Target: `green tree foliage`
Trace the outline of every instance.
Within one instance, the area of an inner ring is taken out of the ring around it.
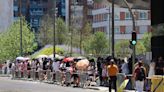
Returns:
[[[41,22],[41,26],[39,30],[38,39],[39,42],[41,46],[44,46],[48,44],[52,44],[53,42],[53,20],[49,15],[45,15],[42,20]]]
[[[16,21],[12,24],[8,30],[0,34],[0,52],[1,50],[0,57],[1,61],[3,60],[10,59],[14,59],[18,56],[20,55],[20,21],[18,21],[20,20]],[[33,32],[30,31],[30,27],[29,26],[25,20],[26,19],[22,18],[22,41],[23,53],[24,55],[32,52],[36,49],[37,45],[34,41],[35,41],[35,37]]]
[[[82,49],[84,49],[84,46],[88,47],[84,44],[89,43],[90,40],[87,39],[92,39],[93,34],[92,33],[92,28],[90,24],[88,23],[86,23],[84,27],[84,28],[80,34],[81,35]],[[79,35],[79,37],[80,37],[80,36]]]
[[[57,36],[56,34],[57,38],[57,43],[60,44],[66,43],[65,42],[65,41],[67,38],[68,32],[66,28],[66,24],[64,22],[61,18],[58,18],[56,21],[56,28]]]
[[[31,56],[33,58],[35,58],[39,55],[49,55],[53,54],[53,46],[46,48],[43,49]],[[60,48],[56,47],[55,49],[57,54],[62,53],[64,53],[64,50]]]
[[[41,46],[44,46],[48,44],[53,44],[54,37],[53,32],[54,34],[54,24],[53,20],[54,20],[51,16],[47,15],[45,15],[42,20],[40,30],[39,28],[38,41],[40,42]],[[56,44],[62,44],[66,43],[67,35],[68,35],[68,31],[66,30],[66,26],[64,22],[61,18],[57,18],[55,24],[55,28],[56,36],[55,34],[56,38]]]
[[[116,57],[118,57],[122,58],[130,56],[132,53],[132,49],[130,48],[130,44],[129,40],[120,40],[116,42],[115,49]],[[143,43],[142,40],[138,40],[137,42],[136,49],[136,55],[143,54],[146,52],[146,48],[145,48]]]
[[[126,57],[130,55],[129,41],[130,40],[120,40],[116,42],[115,49],[116,57],[121,57],[122,58]]]
[[[143,42],[141,41],[143,40],[139,40],[137,41],[136,50],[136,55],[143,54],[146,52],[146,49]]]
[[[106,51],[108,47],[108,45],[107,41],[108,41],[105,34],[102,32],[96,32],[91,39],[89,39],[87,44],[85,46],[85,50],[87,50],[93,54],[95,55],[99,55],[106,54]]]
[[[94,0],[94,2],[98,3],[102,2],[102,0]]]
[[[90,23],[86,23],[83,30],[82,31],[82,40],[88,40],[88,37],[89,39],[92,34],[92,27]]]
[[[150,52],[151,50],[151,41],[152,33],[148,32],[146,33],[145,33],[142,39],[142,42],[147,52]]]
[[[152,32],[152,36],[159,36],[164,35],[164,24],[159,24],[161,25],[157,25],[152,27],[153,31]]]

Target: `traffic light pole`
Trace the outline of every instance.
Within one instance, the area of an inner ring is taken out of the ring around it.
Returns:
[[[113,52],[115,51],[114,44],[115,44],[114,37],[115,36],[114,33],[114,24],[115,26],[114,17],[114,9],[115,11],[114,6],[114,0],[112,0],[112,57],[114,58],[115,57],[115,53]]]
[[[22,39],[22,13],[21,12],[22,4],[21,0],[19,0],[19,8],[20,20],[20,56],[23,56],[23,52]]]
[[[53,18],[54,16],[53,27],[54,27],[53,30],[54,34],[53,32],[54,40],[53,39],[54,42],[53,53],[54,57],[53,55],[54,59],[54,63],[56,59],[55,60],[56,48],[55,50],[56,46],[56,32],[55,27],[56,29],[55,25],[56,17],[56,0],[54,0],[54,11]]]
[[[125,0],[123,0],[128,8],[132,18],[133,26],[133,32],[136,32],[135,24],[135,20],[134,15],[131,8],[130,7],[127,1]],[[134,71],[134,65],[136,56],[135,49],[135,45],[132,45],[133,50],[132,59],[132,65]]]

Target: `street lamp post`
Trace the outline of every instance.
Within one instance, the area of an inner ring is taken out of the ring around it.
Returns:
[[[54,40],[53,41],[53,46],[54,44],[53,50],[54,60],[55,62],[55,56],[56,52],[55,47],[56,49],[56,34],[55,27],[56,15],[56,0],[54,0],[54,11],[53,18],[54,16],[53,27],[53,33],[54,31],[53,36]]]
[[[115,45],[114,36],[114,0],[112,0],[112,55],[113,59],[115,55],[114,50],[115,52],[114,43]]]
[[[131,8],[130,7],[127,1],[125,0],[123,0],[128,8],[130,13],[132,17],[133,27],[133,32],[136,32],[135,23],[135,18]],[[135,45],[132,45],[133,52],[132,57],[132,66],[134,71],[134,66],[133,68],[135,61],[136,56],[135,49]]]
[[[20,21],[20,56],[23,56],[23,52],[22,43],[22,16],[21,9],[22,7],[21,0],[19,0],[19,9]]]
[[[72,19],[72,26],[76,25],[74,24],[75,22],[75,8],[76,2],[77,1],[73,0],[73,4],[74,10],[72,11],[74,11],[72,15],[73,16]],[[73,48],[72,46],[73,44],[73,31],[75,28],[74,26],[72,30],[71,28],[71,43],[70,56],[72,56],[72,54],[73,50],[72,52]]]
[[[109,38],[108,36],[109,42],[109,54],[111,49],[110,46],[111,41],[110,34],[111,36],[110,31],[110,27],[111,29],[110,25],[111,27],[110,22],[110,17],[111,19],[110,12],[110,7],[107,9],[105,9],[109,12],[107,13],[108,15],[109,20],[108,18],[109,25],[108,23],[109,28],[107,29],[109,30],[108,33]]]

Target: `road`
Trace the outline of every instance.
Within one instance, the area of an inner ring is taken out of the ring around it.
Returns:
[[[0,77],[0,92],[103,92],[101,91],[89,89],[76,88],[70,87],[64,87],[52,84],[49,84],[38,82],[25,81],[19,80],[11,80],[10,78],[6,77]]]

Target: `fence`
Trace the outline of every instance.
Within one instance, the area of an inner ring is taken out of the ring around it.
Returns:
[[[62,71],[51,72],[51,70],[43,70],[37,71],[33,69],[31,70],[28,71],[28,70],[21,71],[17,70],[11,70],[11,75],[12,79],[17,79],[28,80],[35,81],[39,80],[37,81],[42,81],[56,84],[64,86],[63,85],[69,86],[73,83],[72,80],[73,82],[72,74],[69,72],[60,72]],[[86,87],[87,84],[85,83],[87,83],[88,75],[87,73],[81,73],[83,72],[79,73],[81,72],[77,73],[80,79],[80,87]]]
[[[73,82],[72,74],[69,72],[60,72],[62,71],[51,72],[51,70],[41,70],[37,71],[34,69],[30,69],[32,70],[26,70],[22,71],[16,70],[11,70],[11,78],[13,79],[24,80],[37,81],[49,83],[53,83],[59,85],[66,86],[70,86],[74,85]],[[90,84],[91,82],[90,78],[87,73],[88,72],[76,72],[78,73],[74,73],[77,74],[79,76],[80,80],[79,86],[83,88],[87,88]],[[125,79],[125,75],[120,73],[119,73],[117,77],[117,83],[119,87],[120,85],[124,80]],[[1,69],[0,71],[0,75],[2,73]],[[96,79],[95,77],[94,79]]]

